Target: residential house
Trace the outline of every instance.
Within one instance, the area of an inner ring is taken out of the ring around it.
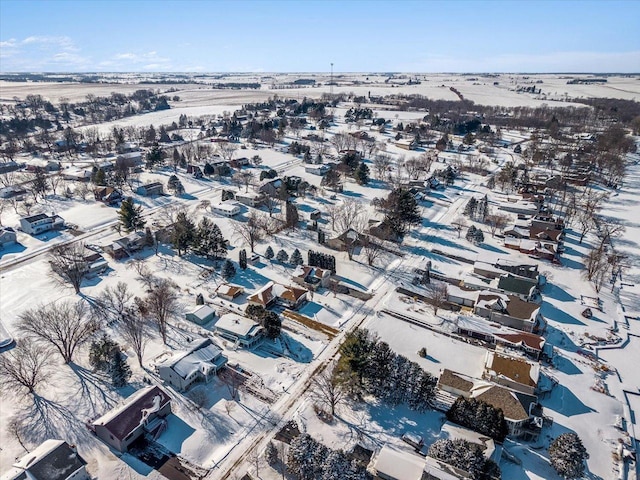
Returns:
[[[49,215],[41,213],[38,214],[20,218],[20,226],[23,232],[32,235],[36,235],[48,231],[64,228],[64,220],[59,216],[54,214]]]
[[[142,162],[142,151],[137,143],[131,142],[125,142],[116,146],[116,151],[118,155],[118,159],[123,159],[130,160],[134,162]]]
[[[258,192],[262,193],[269,197],[275,198],[278,197],[283,181],[278,178],[273,179],[267,179],[262,182],[258,185]]]
[[[217,296],[226,300],[232,301],[236,298],[244,293],[244,288],[240,286],[227,283],[222,283],[217,287],[215,291]]]
[[[228,217],[232,217],[240,213],[242,209],[238,203],[232,200],[227,200],[212,204],[211,204],[210,208],[211,212]]]
[[[405,139],[403,138],[395,141],[395,146],[402,149],[407,150],[415,150],[418,146],[418,141],[417,143],[415,139]]]
[[[119,452],[126,452],[131,444],[146,433],[155,439],[166,427],[165,417],[171,413],[171,403],[169,395],[160,387],[152,385],[139,390],[126,399],[124,403],[92,422],[91,427],[97,437]]]
[[[19,170],[24,167],[25,167],[25,163],[20,163],[20,164],[12,160],[11,161],[5,162],[0,162],[0,174],[4,174]]]
[[[370,220],[369,223],[368,234],[376,238],[384,241],[388,241],[398,243],[402,241],[402,237],[396,233],[394,231],[391,226],[387,220]]]
[[[92,169],[88,168],[71,167],[64,169],[61,173],[61,175],[64,180],[79,182],[89,182],[93,175]]]
[[[362,245],[364,241],[364,237],[359,233],[355,230],[350,228],[338,236],[325,241],[326,246],[333,249],[341,251],[346,251],[357,246]]]
[[[4,227],[0,227],[0,250],[6,246],[13,244],[17,242],[17,236],[15,230],[11,227],[6,227],[2,226]]]
[[[138,187],[136,190],[137,194],[148,197],[152,196],[163,195],[164,193],[164,188],[162,182],[153,182]]]
[[[308,173],[315,175],[323,176],[331,169],[329,165],[325,164],[308,164],[306,165],[305,166],[305,172]]]
[[[536,215],[539,211],[539,206],[533,202],[529,202],[522,200],[513,201],[504,201],[499,204],[499,209],[507,212],[526,215]]]
[[[185,318],[190,321],[199,325],[203,325],[208,323],[213,319],[215,315],[215,311],[211,306],[207,305],[199,305],[185,314]]]
[[[235,200],[240,203],[250,207],[258,207],[263,204],[266,200],[266,195],[263,193],[251,191],[246,192],[241,192],[235,193]]]
[[[532,279],[524,277],[518,277],[506,272],[501,276],[497,278],[488,278],[477,275],[473,273],[468,273],[463,278],[464,287],[469,290],[482,290],[497,293],[518,296],[522,301],[537,303],[541,303],[541,296],[536,281]]]
[[[277,299],[273,291],[274,282],[269,282],[254,293],[248,297],[248,304],[253,305],[261,306],[264,308],[268,308],[274,304]]]
[[[477,300],[479,294],[478,290],[473,289],[469,289],[455,285],[447,285],[447,302],[464,307],[473,307]]]
[[[444,368],[441,373],[437,385],[438,390],[449,394],[456,398],[460,396],[480,400],[498,409],[502,410],[509,430],[508,435],[514,438],[520,438],[528,440],[535,440],[540,432],[542,408],[538,403],[536,396],[516,391],[479,379],[460,374]]]
[[[538,268],[538,264],[524,264],[507,259],[504,258],[500,258],[495,262],[494,266],[499,269],[519,276],[524,277],[535,279],[540,283]]]
[[[537,329],[542,322],[542,317],[540,313],[540,305],[532,302],[528,302],[521,300],[518,296],[481,291],[474,307],[474,313],[493,322],[527,332],[532,332]]]
[[[87,463],[77,452],[75,447],[62,440],[48,439],[33,450],[17,460],[9,471],[2,475],[1,480],[91,480],[86,470]]]
[[[554,262],[559,262],[558,257],[559,253],[557,244],[548,242],[544,242],[528,239],[522,239],[505,237],[504,242],[504,247],[515,250],[533,257],[545,259]]]
[[[141,232],[133,232],[126,236],[118,239],[109,244],[104,246],[104,251],[112,257],[117,260],[124,258],[141,249],[145,246],[147,239],[145,234]]]
[[[300,265],[295,270],[292,275],[292,281],[308,290],[316,291],[322,287],[327,288],[329,285],[331,275],[331,271],[312,266]]]
[[[122,200],[122,195],[120,191],[112,187],[98,187],[94,189],[94,197],[96,201],[99,201],[107,205],[112,205],[116,204]]]
[[[425,459],[415,453],[393,447],[385,444],[372,458],[368,468],[375,480],[422,480],[425,466]]]
[[[256,322],[248,318],[232,313],[221,315],[215,325],[215,331],[219,336],[228,340],[243,348],[250,348],[256,345],[264,336],[264,329]]]
[[[227,358],[222,354],[222,350],[210,338],[194,341],[188,350],[181,353],[175,354],[170,358],[156,366],[156,370],[161,379],[167,384],[172,386],[179,391],[185,391],[195,383],[208,383],[216,376],[219,371],[227,362]]]
[[[520,357],[516,357],[497,352],[488,351],[486,357],[483,378],[525,394],[533,395],[537,390],[540,374],[540,367],[538,362],[533,362]]]
[[[307,301],[307,295],[308,291],[306,289],[282,285],[274,282],[270,282],[247,298],[250,305],[258,305],[267,308],[275,302],[279,303],[290,309],[296,309]]]

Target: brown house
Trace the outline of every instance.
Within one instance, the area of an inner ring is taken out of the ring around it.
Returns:
[[[171,403],[170,398],[164,390],[157,386],[148,386],[138,391],[125,400],[124,405],[115,408],[91,423],[91,427],[96,436],[113,448],[121,452],[126,452],[132,443],[146,433],[153,436],[158,435],[166,426],[165,417],[171,413]]]

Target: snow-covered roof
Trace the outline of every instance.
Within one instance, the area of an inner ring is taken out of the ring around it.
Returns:
[[[531,362],[524,359],[501,354],[496,352],[488,351],[485,369],[488,371],[494,372],[496,376],[504,377],[517,383],[528,386],[533,387],[537,386],[540,374],[540,367],[538,362]]]
[[[486,459],[491,458],[495,449],[495,444],[492,438],[469,429],[446,421],[442,426],[439,438],[452,440],[461,439],[480,446]]]
[[[216,329],[220,329],[239,337],[249,337],[254,336],[259,332],[262,327],[257,323],[250,319],[233,313],[229,313],[221,316],[215,324]]]
[[[2,480],[17,480],[21,479],[36,480],[65,480],[87,464],[65,441],[49,439],[45,441],[35,449],[24,456],[14,464],[14,468],[2,476]]]
[[[200,305],[195,308],[187,313],[196,317],[201,320],[204,320],[215,313],[214,309],[208,305]]]
[[[181,354],[175,355],[160,365],[172,368],[178,375],[184,379],[188,378],[191,374],[203,368],[207,369],[213,366],[225,363],[226,359],[222,356],[222,350],[209,339],[204,339],[197,342],[187,351]]]
[[[230,200],[226,200],[211,205],[211,209],[229,212],[231,213],[240,211],[241,207],[237,202]]]
[[[407,451],[397,449],[386,445],[382,447],[375,460],[374,468],[378,475],[391,479],[404,480],[421,480],[426,460],[422,457]]]
[[[139,390],[126,399],[124,403],[108,412],[104,415],[93,422],[93,426],[103,426],[115,437],[121,440],[123,439],[137,428],[147,419],[150,414],[163,408],[170,400],[169,396],[164,390],[157,386],[152,385]]]

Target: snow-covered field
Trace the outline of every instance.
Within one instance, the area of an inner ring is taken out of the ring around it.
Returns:
[[[458,278],[473,269],[470,264],[431,252],[435,249],[470,260],[488,260],[504,255],[514,260],[537,262],[548,280],[541,311],[547,322],[546,341],[554,347],[554,365],[542,369],[559,384],[541,400],[553,422],[536,445],[508,441],[505,446],[523,465],[502,461],[503,479],[556,479],[545,449],[551,439],[566,431],[578,432],[589,452],[589,478],[614,478],[612,452],[622,433],[613,426],[617,415],[627,417],[632,435],[639,436],[640,339],[640,226],[635,219],[640,197],[640,165],[636,156],[624,186],[612,194],[601,214],[620,220],[628,228],[624,237],[614,242],[629,258],[630,269],[612,291],[609,284],[597,295],[581,274],[583,258],[594,240],[589,234],[580,245],[578,232],[568,231],[562,265],[553,265],[504,248],[501,240],[486,233],[483,245],[471,245],[451,226],[470,197],[488,195],[492,207],[504,195],[486,189],[486,178],[469,173],[446,190],[433,192],[420,203],[423,220],[404,240],[401,257],[386,251],[373,267],[368,265],[364,252],[357,250],[351,262],[345,252],[335,252],[317,244],[315,231],[284,231],[258,243],[256,252],[263,255],[268,246],[288,251],[313,249],[337,256],[337,275],[344,284],[375,295],[368,303],[321,288],[300,313],[343,332],[359,321],[400,353],[436,376],[445,368],[479,378],[482,374],[486,349],[434,331],[448,321],[444,312],[438,314],[397,294],[393,287],[411,281],[415,269],[430,259],[434,272]],[[357,443],[373,450],[386,442],[402,446],[399,436],[406,431],[417,432],[428,441],[437,435],[444,417],[433,410],[420,414],[403,407],[391,409],[372,400],[344,406],[331,424],[319,420],[306,393],[306,379],[326,360],[333,357],[337,342],[315,329],[287,320],[285,333],[308,361],[273,354],[268,348],[238,349],[214,336],[230,360],[255,375],[276,398],[273,406],[244,391],[235,402],[220,380],[196,388],[205,390],[207,399],[200,410],[173,390],[174,409],[159,443],[196,466],[212,470],[208,478],[215,478],[258,433],[266,435],[282,420],[274,412],[289,414],[292,406],[301,429],[334,448],[348,449]],[[107,379],[89,370],[86,348],[70,367],[59,362],[48,386],[32,404],[2,397],[0,405],[0,465],[8,465],[24,451],[9,429],[11,419],[21,418],[29,432],[22,440],[32,447],[48,437],[60,437],[77,444],[95,478],[160,478],[159,474],[130,455],[117,458],[85,428],[84,424],[144,385],[143,378],[160,381],[152,370],[138,369],[132,349],[126,348],[134,374],[130,387],[112,389]],[[508,106],[569,105],[549,98],[607,96],[630,99],[640,97],[640,82],[634,77],[610,77],[605,85],[570,85],[556,76],[534,76],[547,99],[512,90],[526,80],[517,76],[480,77],[475,82],[456,75],[420,75],[421,85],[390,86],[381,75],[341,77],[333,92],[379,95],[416,93],[434,98],[456,100],[452,85],[476,103]],[[75,238],[69,231],[32,237],[18,232],[19,246],[0,251],[0,322],[14,337],[20,314],[35,306],[78,297],[68,288],[57,288],[50,277],[46,254],[49,246]],[[182,312],[194,306],[198,292],[211,304],[241,310],[246,304],[248,295],[270,281],[289,284],[294,267],[265,259],[236,274],[232,281],[247,291],[230,305],[213,297],[220,275],[201,275],[212,264],[189,254],[179,258],[169,246],[162,246],[156,256],[149,248],[139,255],[155,275],[177,283]],[[244,103],[262,100],[275,94],[290,97],[318,97],[330,87],[237,91],[178,85],[180,100],[169,110],[145,114],[98,126],[105,131],[116,125],[159,125],[174,122],[181,116],[216,115]],[[261,155],[262,166],[245,168],[257,174],[268,167],[299,177],[318,187],[318,195],[296,200],[304,220],[310,211],[357,198],[370,215],[376,215],[370,200],[387,195],[389,186],[375,179],[367,187],[348,182],[344,193],[335,195],[320,188],[320,177],[306,173],[300,159],[276,149],[248,146],[239,156]],[[195,179],[181,170],[177,171],[186,191],[180,199],[168,195],[151,199],[131,194],[144,209],[149,223],[162,220],[172,205],[184,205],[197,221],[205,214],[216,222],[232,245],[228,257],[236,263],[242,240],[233,234],[233,222],[245,220],[251,209],[245,207],[237,220],[203,211],[200,201],[219,201],[222,188],[239,189],[227,180]],[[111,227],[117,222],[116,209],[93,202],[50,196],[40,209],[58,214],[81,230],[82,240],[102,246],[120,237]],[[62,96],[81,101],[88,93],[132,92],[144,85],[101,85],[29,84],[0,82],[2,101],[36,92],[54,100]],[[212,335],[213,326],[198,327],[179,317],[175,320],[166,346],[154,331],[143,360],[146,366],[188,345],[188,338]],[[135,295],[145,296],[145,287],[127,261],[110,260],[107,274],[85,281],[81,292],[86,299],[94,298],[107,287],[124,280]],[[620,338],[619,342],[606,348],[591,348],[598,358],[597,362],[579,353],[591,340],[585,335]],[[582,295],[601,297],[603,308],[590,319],[582,318]],[[425,329],[380,311],[387,307],[418,316],[433,328]],[[377,114],[405,122],[420,120],[424,113],[381,110]],[[143,173],[140,182],[167,181],[172,169]],[[491,170],[518,156],[505,149],[498,152]],[[386,144],[393,160],[420,154]],[[17,226],[19,216],[11,209],[3,210],[2,225]],[[337,108],[338,125],[328,130],[327,136],[348,128],[340,120],[345,108]],[[528,135],[504,131],[504,140],[523,141]],[[285,75],[263,80],[266,84],[288,81]],[[387,142],[393,134],[373,133],[377,140]],[[322,228],[333,236],[328,219],[321,219]],[[266,467],[262,478],[280,478]],[[451,161],[458,155],[444,152],[440,157]],[[423,359],[417,353],[423,346],[429,354]],[[362,85],[339,85],[357,79]],[[606,385],[605,394],[591,388]],[[120,342],[117,331],[105,328]],[[603,375],[603,364],[613,373]]]

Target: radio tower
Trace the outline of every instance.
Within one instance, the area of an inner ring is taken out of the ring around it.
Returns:
[[[333,98],[333,83],[334,85],[333,78],[333,63],[330,63],[331,67],[330,84],[330,97]]]

